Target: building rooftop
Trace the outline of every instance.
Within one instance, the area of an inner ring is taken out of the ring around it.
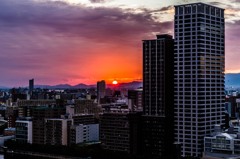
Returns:
[[[224,9],[213,5],[205,4],[207,3],[198,2],[196,3],[190,3],[177,5],[174,5],[174,7],[186,6],[191,5],[202,5],[200,4],[205,5],[206,5],[217,8],[221,9],[225,10]]]

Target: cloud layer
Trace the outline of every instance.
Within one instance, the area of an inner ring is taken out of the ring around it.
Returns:
[[[57,1],[53,2],[39,2],[27,0],[21,1],[2,0],[0,8],[0,26],[1,42],[0,47],[2,52],[0,60],[0,68],[3,75],[2,84],[13,85],[19,85],[24,79],[26,84],[28,78],[36,78],[39,82],[44,83],[49,82],[50,84],[64,82],[68,83],[87,82],[92,83],[102,78],[122,78],[125,76],[130,79],[141,78],[141,40],[147,38],[152,38],[154,32],[168,32],[172,26],[172,22],[164,22],[162,23],[154,21],[150,13],[134,13],[118,8],[108,8],[102,7],[94,8],[81,5],[74,6],[66,3]]]
[[[173,15],[174,9],[172,5],[163,6],[158,9],[141,8],[137,9],[125,9],[118,7],[103,7],[105,6],[92,7],[81,4],[73,5],[63,1],[41,0],[23,0],[19,1],[13,0],[1,0],[0,11],[0,70],[1,74],[0,85],[16,86],[27,85],[28,79],[35,78],[37,83],[46,84],[68,83],[75,84],[82,82],[89,83],[94,83],[98,80],[104,79],[109,80],[115,78],[128,81],[141,78],[142,76],[142,55],[141,40],[155,38],[155,34],[160,33],[173,33]],[[226,40],[227,70],[236,70],[240,67],[237,60],[238,55],[239,31],[239,8],[229,3],[220,3],[212,2],[216,5],[226,7]],[[102,0],[92,0],[91,3],[108,3]]]

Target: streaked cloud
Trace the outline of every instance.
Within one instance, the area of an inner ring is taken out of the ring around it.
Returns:
[[[173,19],[174,9],[173,5],[187,3],[182,1],[161,2],[151,0],[147,2],[141,1],[135,5],[133,1],[129,1],[123,6],[124,1],[114,0],[92,0],[92,3],[88,0],[23,0],[19,1],[13,0],[1,0],[0,11],[0,70],[1,74],[0,85],[27,85],[28,79],[35,78],[38,83],[47,84],[66,83],[75,84],[82,82],[89,83],[94,83],[98,80],[103,79],[111,79],[115,78],[124,80],[128,79],[141,79],[142,73],[142,58],[141,41],[144,39],[151,39],[155,38],[155,34],[164,33],[168,33],[173,34]],[[239,12],[240,7],[231,1],[227,0],[219,2],[215,2],[205,1],[208,3],[226,8],[226,60],[227,71],[237,71],[238,63],[238,46],[240,34],[238,35],[240,15]]]
[[[3,0],[3,2],[0,7],[0,26],[1,42],[0,47],[3,54],[0,60],[0,70],[5,77],[1,82],[11,85],[11,81],[17,80],[20,84],[24,81],[15,78],[16,76],[25,78],[26,83],[28,78],[45,79],[45,82],[49,82],[54,81],[58,83],[70,81],[88,82],[92,83],[102,78],[108,78],[115,76],[121,78],[141,78],[141,40],[155,37],[152,33],[161,32],[165,33],[170,31],[172,27],[172,22],[156,22],[149,12],[134,13],[120,8],[110,8],[100,7],[94,8],[83,5],[70,5],[67,3],[56,1],[41,2],[25,0],[21,3],[13,1]],[[76,75],[80,78],[76,80],[69,80]],[[112,67],[112,70],[106,70]]]

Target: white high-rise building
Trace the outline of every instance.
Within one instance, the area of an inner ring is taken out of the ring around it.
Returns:
[[[182,156],[202,156],[204,136],[210,134],[214,129],[215,124],[223,125],[224,115],[224,103],[225,99],[224,92],[225,47],[224,36],[224,9],[201,3],[195,3],[193,4],[179,5],[175,6],[175,18],[174,22],[175,36],[175,45],[174,52],[175,59],[174,70],[174,84],[175,88],[174,92],[175,132],[175,141],[181,144],[181,148]]]

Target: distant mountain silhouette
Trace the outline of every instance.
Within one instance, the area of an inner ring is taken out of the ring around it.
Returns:
[[[225,75],[225,87],[229,87],[238,88],[240,87],[240,73],[229,73]]]
[[[49,85],[36,85],[33,87],[38,88],[55,89],[83,89],[92,88],[96,88],[96,85],[88,85],[81,83],[80,84],[74,85],[72,86],[68,84],[60,84],[51,86]],[[108,88],[115,88],[113,87],[121,88],[132,89],[136,89],[140,87],[142,87],[142,82],[136,81],[131,81],[133,82],[125,83],[119,83],[117,86],[110,84],[107,85]]]
[[[83,89],[92,88],[96,88],[96,85],[89,85],[81,83],[80,84],[74,85],[73,86],[68,84],[61,84],[50,86],[52,85],[36,85],[33,87],[38,88],[55,89]],[[240,88],[240,73],[229,73],[225,74],[225,87],[229,88],[230,87],[236,88]],[[132,89],[136,89],[142,87],[142,82],[138,81],[131,81],[133,82],[124,83],[120,83],[116,86],[112,85],[113,84],[108,84],[107,87],[112,88],[116,87],[121,88]],[[0,86],[0,89],[8,89],[12,87],[10,87]]]
[[[51,86],[49,85],[35,85],[35,88],[39,88],[54,89],[83,89],[95,87],[97,86],[93,85],[88,85],[80,83],[81,84],[73,85],[74,86],[67,84],[60,84]]]
[[[124,83],[120,83],[116,86],[111,84],[107,85],[107,87],[112,88],[116,87],[120,88],[131,89],[136,89],[142,87],[142,82],[138,81],[131,81],[133,82]]]
[[[75,88],[93,88],[97,86],[95,85],[88,85],[81,83],[79,84],[78,84],[74,86],[71,87]]]
[[[9,89],[9,87],[4,86],[0,86],[0,89]]]

